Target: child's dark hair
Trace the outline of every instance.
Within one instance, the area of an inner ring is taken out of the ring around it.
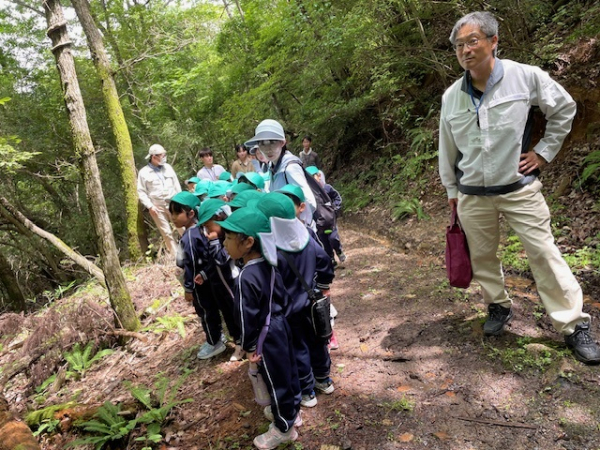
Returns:
[[[302,202],[297,196],[289,193],[283,192],[281,192],[293,201],[295,206],[298,207],[300,207],[302,203]]]
[[[212,151],[209,147],[205,147],[198,151],[197,156],[199,158],[201,158],[208,155],[209,156],[213,156],[213,152]]]
[[[302,139],[302,141],[307,140],[307,141],[312,143],[312,137],[309,135],[305,135]]]
[[[235,147],[236,154],[241,151],[246,151],[247,153],[248,149],[242,144],[236,144]]]
[[[193,211],[197,219],[198,216],[197,211],[189,206],[183,205],[175,201],[171,201],[169,204],[169,212],[172,214],[180,214],[184,212],[188,213],[189,211]]]

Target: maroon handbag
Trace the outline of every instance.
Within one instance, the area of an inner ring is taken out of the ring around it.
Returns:
[[[459,288],[469,288],[473,276],[468,245],[465,234],[459,222],[456,208],[453,208],[451,222],[446,231],[446,251],[445,256],[447,275],[451,286]]]

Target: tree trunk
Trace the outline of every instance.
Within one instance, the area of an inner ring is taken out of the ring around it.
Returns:
[[[103,97],[116,144],[122,184],[124,192],[128,239],[128,246],[129,258],[135,261],[141,259],[142,254],[137,231],[138,208],[137,181],[135,164],[130,135],[120,101],[109,59],[104,45],[103,38],[94,21],[88,0],[72,0],[72,4],[85,33],[93,61],[101,80]]]
[[[47,33],[53,43],[52,51],[56,60],[71,128],[72,137],[76,153],[81,161],[81,169],[93,225],[97,236],[104,275],[111,305],[116,314],[117,325],[131,331],[138,330],[140,323],[130,297],[120,265],[115,241],[104,198],[95,153],[87,122],[86,114],[76,74],[74,60],[70,48],[71,44],[62,8],[58,0],[43,0],[48,27]]]
[[[1,392],[0,394],[0,450],[41,450],[41,449],[28,426],[23,422],[16,420],[9,410],[8,403]]]
[[[9,262],[0,249],[0,283],[2,283],[7,291],[9,303],[14,307],[16,311],[25,311],[26,307],[26,299]]]
[[[20,221],[16,218],[4,207],[0,206],[0,215],[15,227],[19,233],[27,239],[31,244],[31,248],[41,253],[44,258],[54,280],[60,283],[64,282],[67,279],[64,273],[60,268],[55,256],[44,242],[41,246],[38,237]],[[27,220],[27,217],[22,216]],[[102,274],[99,268],[100,274]],[[104,279],[102,275],[102,280]]]
[[[102,285],[106,286],[105,278],[102,270],[83,256],[70,248],[69,246],[56,236],[42,229],[37,226],[21,213],[12,205],[8,201],[5,197],[0,196],[0,204],[13,218],[30,231],[48,241],[69,258],[79,265],[98,280]]]

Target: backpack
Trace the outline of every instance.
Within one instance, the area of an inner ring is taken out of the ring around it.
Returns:
[[[287,184],[288,182],[287,175],[285,170],[289,164],[299,164],[303,169],[307,183],[315,198],[316,202],[316,208],[313,214],[313,218],[316,224],[317,230],[328,234],[332,232],[336,225],[336,214],[331,199],[323,187],[307,172],[299,161],[293,160],[288,163],[284,169],[284,176]]]

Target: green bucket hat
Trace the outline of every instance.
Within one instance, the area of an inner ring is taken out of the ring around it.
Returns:
[[[224,181],[228,181],[228,183],[231,179],[231,173],[227,171],[225,171],[219,175],[219,180]]]
[[[259,174],[255,172],[248,172],[240,176],[239,182],[248,183],[252,185],[257,189],[263,190],[265,186],[265,181],[263,177]]]
[[[186,191],[182,191],[173,196],[170,201],[181,204],[181,205],[186,206],[192,209],[197,209],[200,205],[200,201],[195,195],[191,193]]]
[[[216,222],[225,230],[236,233],[241,233],[245,235],[260,239],[260,233],[270,233],[270,227],[268,218],[261,212],[255,209],[247,208],[240,208],[232,213],[228,218],[223,221]]]
[[[279,189],[274,192],[291,195],[297,198],[300,202],[305,202],[305,197],[304,193],[300,187],[295,185],[288,184]]]
[[[226,181],[219,180],[213,183],[208,191],[208,198],[215,198],[225,196],[227,192],[231,187],[231,183]]]
[[[197,176],[193,176],[186,180],[185,181],[186,184],[190,183],[194,183],[196,184],[200,182],[201,181]]]
[[[305,169],[311,176],[313,176],[319,173],[319,169],[315,166],[310,166]]]
[[[212,182],[208,180],[201,180],[196,184],[195,188],[194,195],[198,196],[205,195],[209,192],[210,187],[212,186]]]
[[[277,217],[285,219],[296,219],[296,213],[294,204],[292,200],[284,194],[276,192],[272,192],[265,195],[258,200],[256,207],[268,217]]]
[[[198,213],[198,224],[202,225],[212,218],[222,207],[226,205],[224,201],[220,199],[216,199],[209,198],[203,202],[200,206]]]
[[[252,185],[243,182],[241,183],[238,182],[235,186],[232,187],[231,192],[233,194],[239,194],[244,191],[249,190],[255,190],[255,189]]]
[[[246,190],[236,195],[236,197],[228,204],[232,208],[240,208],[246,206],[249,200],[254,199],[258,199],[267,194],[257,191],[253,189],[251,190]]]

